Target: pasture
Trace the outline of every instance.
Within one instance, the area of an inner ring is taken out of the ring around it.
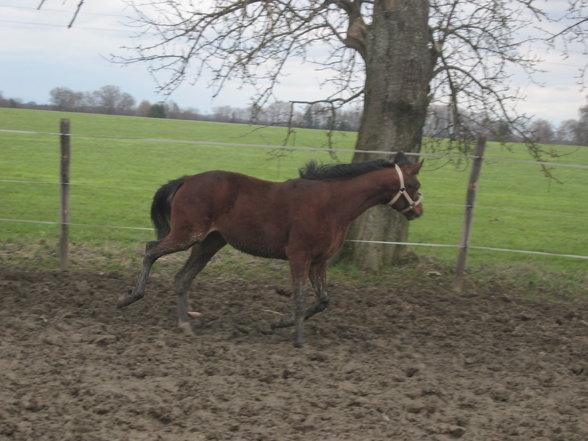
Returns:
[[[298,167],[310,159],[330,161],[329,153],[308,151],[285,152],[234,146],[196,145],[99,137],[177,139],[246,144],[280,144],[286,129],[160,120],[0,109],[0,129],[55,132],[61,117],[71,118],[73,133],[95,136],[72,138],[71,223],[72,246],[72,271],[55,271],[58,225],[0,221],[0,438],[15,441],[44,440],[239,441],[345,441],[551,440],[584,441],[588,436],[588,308],[586,261],[472,250],[464,293],[453,292],[450,280],[456,249],[413,247],[418,257],[382,275],[364,274],[342,265],[331,269],[327,288],[332,298],[328,309],[307,322],[308,346],[297,350],[290,343],[291,329],[270,329],[270,325],[291,310],[291,300],[274,293],[288,286],[287,268],[282,262],[252,258],[229,250],[222,252],[192,287],[191,306],[203,315],[191,323],[195,336],[181,334],[176,325],[176,301],[171,276],[185,256],[169,259],[156,267],[145,298],[122,311],[115,308],[117,296],[132,286],[145,241],[153,238],[152,231],[114,227],[150,227],[148,213],[153,191],[169,179],[210,169],[238,171],[276,181],[296,176]],[[582,255],[588,254],[586,223],[588,216],[586,169],[555,169],[561,184],[544,179],[535,166],[488,159],[482,171],[472,244]],[[57,221],[59,201],[59,137],[0,132],[0,218]],[[425,198],[425,216],[411,224],[411,242],[458,243],[468,170],[445,166],[443,159],[428,159],[420,177]],[[292,145],[317,147],[326,141],[324,132],[297,130]],[[521,147],[490,145],[487,156],[527,159]],[[587,149],[556,147],[566,163],[588,164]],[[335,146],[349,150],[354,145],[353,133],[336,133]],[[337,153],[340,160],[347,161],[351,153]]]
[[[151,238],[150,231],[115,228],[120,227],[150,228],[148,212],[153,193],[161,184],[179,176],[214,169],[235,171],[275,181],[296,177],[298,168],[311,159],[332,163],[332,157],[325,151],[289,151],[238,146],[158,142],[153,139],[241,144],[281,145],[286,136],[286,128],[53,112],[7,109],[0,109],[0,129],[56,133],[61,117],[71,118],[72,133],[90,137],[72,137],[71,194],[70,223],[87,225],[71,228],[72,247],[83,249],[121,255],[119,261],[131,260],[138,245]],[[472,245],[563,254],[588,255],[588,236],[586,227],[588,219],[588,173],[583,169],[553,167],[552,171],[559,182],[543,177],[538,165],[491,159],[530,160],[524,146],[515,144],[505,146],[489,143],[482,171],[473,227]],[[0,133],[1,218],[46,221],[58,221],[59,193],[59,151],[58,136],[9,133]],[[427,158],[420,176],[425,197],[426,216],[411,224],[410,242],[454,245],[459,243],[466,184],[469,171],[467,163],[457,168],[443,158]],[[51,250],[56,239],[57,225],[1,222],[0,227],[0,242],[25,252],[35,249],[35,260],[47,267],[54,259]],[[580,274],[584,273],[586,261],[580,260],[477,250],[471,250],[469,264],[472,269],[520,266]],[[328,139],[323,131],[296,129],[288,144],[300,147],[325,147]],[[553,150],[562,156],[552,161],[584,165],[588,164],[588,148],[553,145]],[[417,254],[450,264],[455,260],[456,248],[413,247]],[[333,142],[336,149],[353,149],[356,134],[349,132],[335,132]],[[338,161],[350,161],[351,153],[337,151]],[[105,264],[116,270],[116,260]]]

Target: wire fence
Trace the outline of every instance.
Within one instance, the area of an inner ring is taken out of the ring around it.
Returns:
[[[142,138],[115,136],[104,136],[77,134],[65,134],[70,139],[86,139],[113,141],[126,141],[138,143],[172,144],[194,146],[238,147],[240,149],[259,149],[275,151],[292,151],[340,153],[351,154],[354,150],[339,148],[265,145],[261,144],[233,143],[203,140],[182,140],[151,138]],[[126,186],[99,185],[81,182],[65,183],[44,180],[7,178],[9,179],[0,179],[1,184],[32,185],[65,185],[71,188],[84,188],[102,190],[132,191],[153,193],[153,188]],[[39,220],[2,217],[0,222],[35,224],[44,225],[65,225],[69,227],[147,231],[151,232],[152,228],[132,225],[119,225]],[[539,210],[521,210],[516,207],[484,205],[477,205],[476,209],[499,211],[505,213],[532,215],[539,217],[567,219],[583,221],[588,221],[588,215],[564,213],[551,213]],[[581,254],[542,251],[468,244],[468,248],[479,250],[577,259],[588,259],[588,256]],[[588,165],[569,163],[534,161],[514,158],[492,157],[485,156],[483,160],[487,162],[507,163],[533,165],[546,165],[550,167],[560,167],[575,170],[588,170]],[[382,245],[404,245],[418,247],[445,248],[461,248],[464,244],[456,243],[371,241],[364,240],[359,242]],[[64,133],[0,129],[0,133],[16,135],[62,137]],[[467,204],[431,202],[427,200],[427,207],[433,207],[451,210],[464,210],[471,208]],[[463,160],[464,156],[429,153],[405,153],[425,158],[444,160],[451,159],[459,159]],[[381,155],[394,155],[396,152],[362,151],[362,153],[371,153]],[[465,157],[468,160],[475,160],[477,156],[471,155]]]
[[[360,151],[351,149],[299,146],[267,145],[257,144],[235,143],[212,141],[182,140],[155,138],[142,138],[78,134],[72,133],[66,135],[72,138],[79,138],[109,140],[120,140],[142,142],[179,144],[201,146],[215,146],[278,150],[293,151],[307,151],[345,153],[353,153],[358,152],[368,154],[373,154],[389,156],[393,156],[398,152],[394,151],[366,150]],[[487,161],[494,161],[536,165],[546,165],[552,167],[559,167],[574,168],[588,170],[588,165],[542,161],[537,161],[497,157],[493,157],[485,156],[483,159]],[[462,159],[475,159],[476,155],[441,154],[421,152],[417,153],[408,152],[404,152],[405,155],[423,158]],[[33,135],[63,136],[63,134],[55,132],[28,131],[18,130],[0,129],[0,133],[5,133]]]

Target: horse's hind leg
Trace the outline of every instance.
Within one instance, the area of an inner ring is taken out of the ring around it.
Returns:
[[[146,244],[145,255],[143,261],[143,266],[134,289],[126,295],[120,295],[117,306],[120,308],[127,306],[144,297],[146,284],[152,267],[156,260],[165,255],[170,254],[187,249],[192,245],[192,242],[186,241],[177,241],[169,235],[161,241],[151,241]]]
[[[184,266],[177,274],[175,280],[175,287],[178,298],[179,327],[187,331],[191,331],[188,324],[189,317],[188,314],[188,291],[192,282],[209,261],[220,249],[226,245],[224,238],[218,232],[213,232],[207,236],[203,242],[194,244],[191,254]]]
[[[146,245],[142,269],[138,277],[137,282],[133,290],[126,294],[120,296],[117,306],[120,308],[127,306],[144,297],[145,288],[150,271],[152,266],[159,256],[155,251],[162,241],[149,241]]]

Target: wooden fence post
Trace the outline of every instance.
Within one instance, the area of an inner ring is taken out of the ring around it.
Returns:
[[[486,137],[480,136],[477,140],[475,152],[466,195],[466,202],[465,206],[461,240],[457,261],[455,275],[453,283],[453,287],[456,291],[461,292],[463,288],[464,277],[471,231],[471,226],[473,219],[473,213],[475,200],[478,188],[478,183],[486,145]]]
[[[61,148],[60,175],[61,188],[60,231],[60,265],[61,269],[66,269],[69,263],[68,254],[69,232],[69,179],[70,157],[70,119],[60,119],[60,144]]]

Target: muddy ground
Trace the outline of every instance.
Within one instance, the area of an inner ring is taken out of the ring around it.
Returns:
[[[308,322],[308,345],[302,350],[291,347],[291,329],[270,330],[270,324],[290,309],[290,300],[275,294],[272,280],[246,281],[235,275],[205,277],[198,283],[192,305],[204,315],[192,323],[196,338],[178,332],[175,322],[175,302],[171,279],[157,276],[150,282],[146,298],[122,310],[115,309],[116,297],[133,283],[132,275],[2,269],[0,275],[0,440],[156,441],[205,440],[329,441],[400,440],[517,440],[584,441],[588,439],[588,299],[528,300],[495,287],[469,288],[462,294],[453,293],[444,277],[407,276],[399,283],[380,281],[374,284],[331,282],[332,303],[327,311]]]

